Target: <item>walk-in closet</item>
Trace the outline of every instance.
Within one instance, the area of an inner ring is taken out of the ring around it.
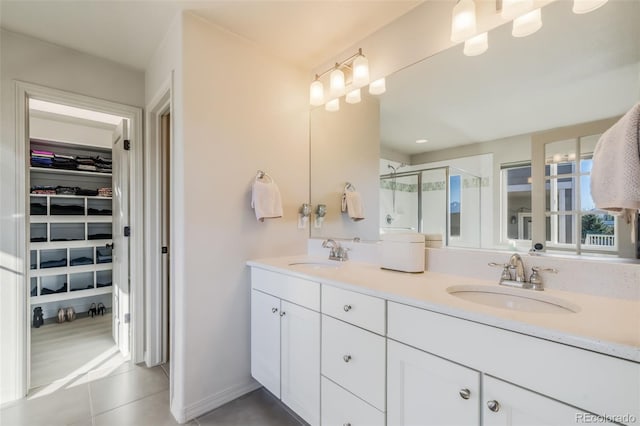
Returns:
[[[28,232],[30,259],[30,315],[31,329],[30,362],[30,387],[34,388],[61,381],[67,381],[94,369],[109,365],[122,356],[116,344],[117,336],[117,322],[112,315],[114,302],[114,270],[128,267],[123,261],[115,267],[114,244],[114,209],[121,205],[122,192],[114,193],[114,172],[118,169],[112,150],[116,132],[121,118],[32,99],[29,104],[29,163],[27,180],[28,194]]]

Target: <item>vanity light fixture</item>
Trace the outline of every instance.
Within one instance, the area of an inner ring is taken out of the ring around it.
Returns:
[[[536,9],[529,12],[514,19],[513,24],[512,35],[515,37],[525,37],[530,35],[534,33],[539,30],[542,26],[541,13],[541,9]]]
[[[313,106],[318,106],[324,104],[324,88],[322,82],[318,80],[316,80],[310,84],[310,104]]]
[[[502,6],[501,15],[503,19],[511,20],[526,13],[531,11],[533,8],[533,0],[502,0]]]
[[[339,110],[339,102],[338,98],[346,94],[346,102],[351,103],[355,103],[360,102],[361,98],[359,89],[369,84],[369,67],[368,60],[362,52],[360,48],[358,52],[340,63],[336,63],[333,67],[319,74],[315,74],[315,79],[310,86],[310,105],[317,106],[327,103],[326,110],[335,111]],[[329,74],[329,92],[328,97],[331,101],[326,101],[324,94],[324,87],[321,78]],[[347,83],[350,86],[347,94]],[[351,81],[346,80],[351,77]]]
[[[429,141],[426,139],[419,139],[415,141],[417,144],[421,144],[426,143]]]
[[[574,0],[572,11],[577,14],[582,14],[590,12],[595,10],[606,4],[608,0]]]
[[[351,104],[355,104],[360,102],[361,100],[361,92],[360,88],[356,88],[358,89],[351,90],[346,94],[345,98],[345,102]]]
[[[484,32],[473,37],[465,41],[463,53],[467,56],[476,56],[480,55],[485,52],[488,48],[488,33]]]
[[[385,93],[386,89],[386,81],[384,77],[379,79],[378,79],[370,83],[369,88],[369,93],[373,95],[379,95]]]
[[[343,95],[345,90],[345,76],[343,71],[339,68],[337,63],[336,68],[331,72],[330,77],[330,89],[329,87],[330,96],[335,97],[339,97]]]
[[[476,32],[476,10],[474,0],[459,0],[457,4],[453,8],[451,28],[451,41],[457,43],[465,40],[473,36]]]
[[[325,104],[325,110],[331,112],[335,112],[339,110],[340,106],[339,98],[336,98],[329,101]]]

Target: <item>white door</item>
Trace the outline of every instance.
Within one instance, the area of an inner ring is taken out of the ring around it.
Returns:
[[[112,236],[113,240],[113,269],[112,273],[113,291],[113,324],[112,328],[113,338],[123,355],[128,355],[130,350],[130,306],[129,239],[125,234],[125,227],[129,227],[129,151],[125,149],[125,141],[128,140],[127,123],[124,119],[114,133],[112,150],[113,218]]]
[[[281,305],[282,312],[281,323],[281,399],[289,407],[312,426],[319,425],[320,421],[320,313],[287,302],[282,300]]]
[[[279,399],[280,392],[280,299],[252,289],[251,304],[251,373],[254,378]]]
[[[388,426],[449,425],[480,425],[480,373],[476,371],[399,343],[389,340],[388,345],[387,422]]]
[[[603,418],[587,413],[568,405],[533,392],[485,375],[483,382],[483,425],[488,426],[559,426],[581,424],[595,424],[614,425],[608,422]]]

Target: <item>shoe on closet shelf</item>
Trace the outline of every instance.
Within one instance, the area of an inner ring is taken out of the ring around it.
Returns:
[[[33,324],[34,328],[38,328],[43,325],[44,320],[43,319],[43,314],[42,307],[35,307],[34,309]]]
[[[97,308],[97,314],[104,315],[106,309],[104,304],[102,303],[98,303]]]
[[[92,318],[93,317],[97,315],[97,310],[96,303],[91,303],[91,304],[88,311],[88,316],[89,314]]]
[[[72,321],[76,319],[76,315],[75,311],[73,307],[69,307],[67,308],[66,309],[66,317],[67,321]]]
[[[58,323],[62,323],[65,321],[66,317],[65,309],[64,308],[60,308],[58,311],[57,316]]]

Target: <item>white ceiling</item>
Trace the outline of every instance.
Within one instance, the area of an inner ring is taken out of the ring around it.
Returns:
[[[309,70],[400,16],[419,4],[423,0],[301,1],[250,1],[102,0],[31,0],[0,0],[0,25],[8,30],[25,34],[130,66],[143,71],[175,16],[182,10],[191,10],[209,21],[256,43],[277,56],[293,64]]]
[[[465,57],[459,45],[388,77],[387,91],[381,98],[381,137],[383,146],[409,155],[461,145],[513,136],[621,115],[640,98],[640,2],[623,1],[609,2],[600,9],[582,16],[571,13],[571,2],[559,1],[542,8],[543,28],[527,38],[518,39],[511,36],[511,25],[507,24],[489,32],[489,50],[481,56]],[[429,139],[427,144],[415,144],[416,139]]]

